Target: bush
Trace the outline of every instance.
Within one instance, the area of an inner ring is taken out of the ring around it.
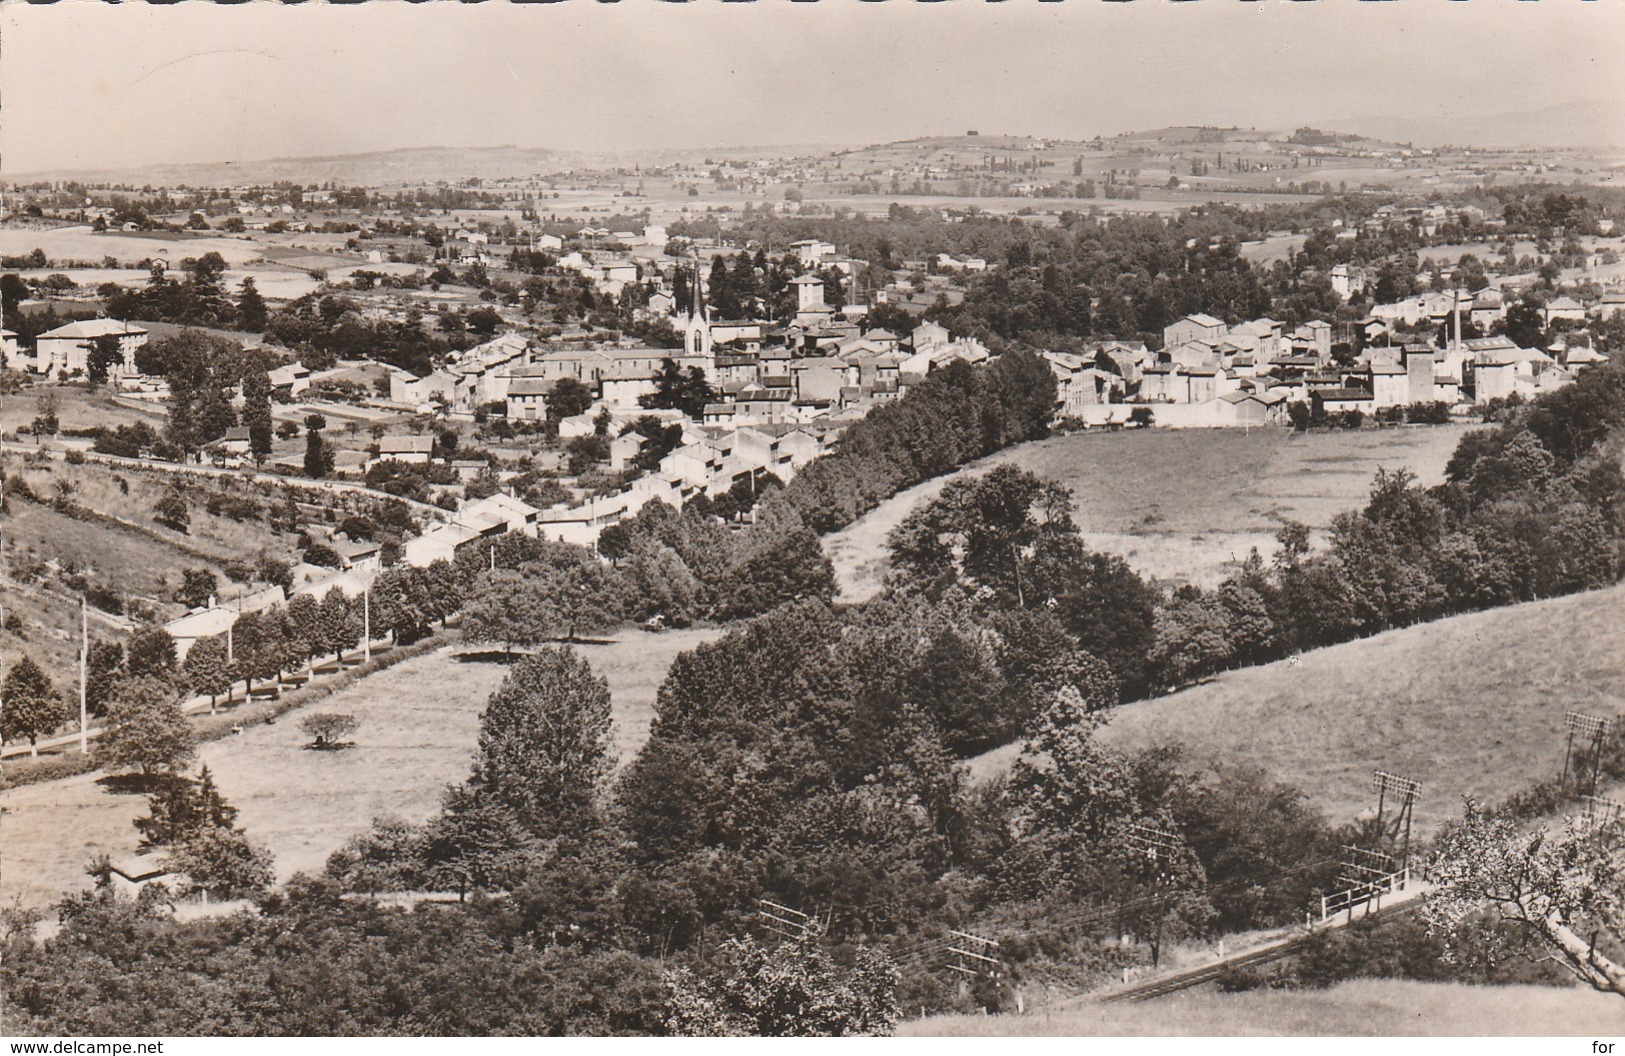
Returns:
[[[326,712],[317,712],[305,716],[300,723],[301,730],[314,739],[310,747],[320,750],[337,750],[350,746],[343,738],[357,729],[360,721],[350,714]]]

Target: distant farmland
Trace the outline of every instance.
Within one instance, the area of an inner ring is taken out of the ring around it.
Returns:
[[[1413,470],[1424,484],[1440,483],[1449,457],[1467,426],[1295,434],[1283,429],[1158,430],[1077,433],[1016,446],[959,471],[975,475],[1009,462],[1074,489],[1076,517],[1092,547],[1123,556],[1141,573],[1177,582],[1216,583],[1255,546],[1268,556],[1280,525],[1290,519],[1324,530],[1336,514],[1364,503],[1377,468]],[[834,563],[843,600],[859,600],[877,592],[885,574],[885,535],[920,503],[936,496],[950,477],[935,479],[898,495],[842,531],[826,537],[825,548]]]

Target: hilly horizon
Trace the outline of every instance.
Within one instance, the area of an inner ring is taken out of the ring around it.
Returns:
[[[1533,110],[1487,114],[1420,113],[1408,115],[1368,115],[1340,118],[1328,124],[1369,136],[1433,147],[1450,145],[1473,147],[1608,148],[1625,149],[1625,101],[1593,99],[1573,101]]]
[[[933,144],[967,139],[965,135],[930,135],[863,145],[830,143],[636,148],[591,150],[503,145],[464,147],[425,145],[341,154],[284,156],[236,161],[190,162],[107,168],[64,168],[5,175],[7,182],[74,179],[94,182],[208,186],[281,181],[382,185],[476,178],[492,179],[550,175],[581,168],[668,164],[710,157],[785,157],[809,154],[918,149]],[[1515,113],[1460,115],[1446,113],[1353,116],[1333,120],[1284,123],[1279,127],[1185,123],[1085,137],[979,132],[978,142],[996,150],[1013,141],[1045,140],[1053,144],[1147,140],[1179,142],[1198,132],[1230,132],[1227,138],[1284,139],[1301,124],[1344,139],[1433,147],[1625,148],[1625,103],[1589,99]]]

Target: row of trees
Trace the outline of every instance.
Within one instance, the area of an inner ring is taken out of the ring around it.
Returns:
[[[806,525],[822,534],[845,526],[895,493],[1010,445],[1046,435],[1055,404],[1055,380],[1048,366],[1036,354],[1013,350],[978,368],[956,360],[933,372],[900,401],[879,406],[846,430],[832,453],[809,464],[786,486],[785,497]]]

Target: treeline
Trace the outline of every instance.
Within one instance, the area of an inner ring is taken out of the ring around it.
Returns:
[[[1407,471],[1378,472],[1366,506],[1335,517],[1326,548],[1313,551],[1307,527],[1290,523],[1279,533],[1280,549],[1268,565],[1254,552],[1237,573],[1212,590],[1186,585],[1166,595],[1115,559],[1086,553],[1069,518],[1070,492],[1008,466],[971,480],[956,480],[903,521],[889,538],[892,594],[937,597],[957,589],[986,612],[1041,609],[1058,615],[1085,647],[1108,663],[1128,699],[1168,690],[1235,666],[1253,664],[1444,616],[1606,586],[1618,581],[1625,566],[1625,480],[1620,469],[1618,425],[1625,420],[1625,369],[1610,366],[1584,371],[1574,385],[1509,408],[1500,426],[1465,434],[1448,466],[1446,483],[1423,489]]]
[[[471,346],[477,338],[464,332],[443,338],[425,330],[420,317],[399,321],[366,318],[359,304],[348,298],[310,294],[294,300],[269,315],[264,327],[267,338],[291,350],[300,361],[314,369],[330,366],[339,359],[370,359],[424,376],[448,353]]]
[[[786,486],[785,497],[807,526],[821,534],[842,528],[898,492],[1011,445],[1046,435],[1055,404],[1055,377],[1041,358],[1026,351],[1011,351],[978,368],[956,360],[936,370],[898,402],[881,405],[846,430],[831,453],[809,464]]]
[[[1448,464],[1446,483],[1423,489],[1408,472],[1379,472],[1365,507],[1336,517],[1325,550],[1312,552],[1305,527],[1291,524],[1280,532],[1281,549],[1269,567],[1253,556],[1239,573],[1214,590],[1183,587],[1159,607],[1149,659],[1161,687],[1175,686],[1229,667],[1272,660],[1297,652],[1449,615],[1603,587],[1617,582],[1625,568],[1625,476],[1621,473],[1618,426],[1625,421],[1625,369],[1611,365],[1585,370],[1572,385],[1511,409],[1499,427],[1466,433]]]
[[[1099,979],[1181,937],[1286,922],[1334,879],[1336,842],[1360,837],[1331,831],[1295,792],[1251,772],[1188,769],[1172,749],[1122,754],[1097,740],[1101,712],[1118,698],[1112,674],[1048,613],[982,614],[952,594],[939,600],[890,599],[838,612],[815,600],[784,606],[678,658],[660,689],[651,739],[618,774],[609,749],[608,686],[569,648],[544,648],[517,663],[482,715],[479,751],[468,780],[446,790],[440,815],[421,826],[384,818],[329,859],[328,876],[356,895],[408,890],[507,893],[506,914],[537,949],[622,950],[704,976],[713,971],[716,944],[755,932],[759,896],[822,916],[796,948],[824,948],[836,963],[854,964],[876,946],[899,954],[895,999],[904,1006],[969,1007],[935,966],[904,953],[957,928],[1131,904],[1012,951],[1020,973],[1066,960],[1081,977]],[[973,786],[960,762],[966,755],[1025,731],[1028,741],[1010,779]],[[1164,825],[1181,833],[1176,853],[1154,876],[1129,833],[1136,821]],[[1098,941],[1120,927],[1144,941],[1144,951],[1112,951]],[[973,1001],[998,1004],[1001,996],[980,991]]]

